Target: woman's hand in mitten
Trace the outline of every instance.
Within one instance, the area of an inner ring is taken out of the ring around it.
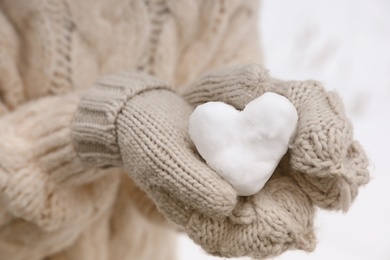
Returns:
[[[197,155],[189,138],[188,129],[188,120],[193,108],[180,96],[169,89],[165,83],[145,74],[137,73],[124,73],[104,78],[96,84],[81,101],[73,129],[73,137],[80,156],[85,161],[104,168],[112,166],[123,166],[131,178],[156,201],[159,208],[165,215],[173,208],[177,211],[182,211],[192,210],[214,218],[219,218],[230,215],[236,203],[237,197],[235,190],[215,172],[208,167]],[[173,201],[166,204],[159,204],[159,194],[165,194],[172,197]],[[177,223],[181,223],[181,215],[170,212],[169,216],[171,220]],[[175,201],[181,202],[181,208],[174,208]]]
[[[260,192],[250,197],[239,197],[236,207],[229,216],[221,219],[214,219],[185,207],[181,202],[165,193],[155,194],[159,205],[165,205],[167,210],[165,214],[170,218],[180,217],[178,224],[184,227],[187,234],[209,254],[225,257],[239,257],[248,256],[257,259],[262,259],[279,255],[287,250],[299,249],[309,252],[314,250],[316,243],[313,225],[313,221],[315,210],[311,201],[293,180],[282,171],[282,167],[278,167],[273,175]]]
[[[262,66],[255,64],[250,64],[221,69],[206,75],[202,77],[192,85],[185,89],[184,97],[195,106],[210,101],[222,101],[232,105],[239,109],[243,109],[247,103],[266,92],[274,92],[284,96],[294,105],[298,113],[298,124],[296,134],[284,161],[284,170],[289,173],[299,186],[317,206],[327,209],[341,209],[346,211],[357,194],[359,186],[365,184],[370,180],[367,169],[368,161],[364,152],[358,142],[353,140],[353,128],[346,116],[341,101],[335,93],[326,91],[317,81],[293,81],[287,82],[270,78],[267,72]]]

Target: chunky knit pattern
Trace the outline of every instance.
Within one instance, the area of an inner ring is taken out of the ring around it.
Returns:
[[[295,106],[299,115],[299,120],[296,135],[290,146],[289,152],[283,162],[285,168],[316,205],[326,209],[334,209],[347,211],[358,192],[358,188],[369,182],[368,163],[366,155],[358,142],[353,140],[353,128],[345,114],[343,105],[336,93],[326,91],[320,83],[315,81],[287,82],[270,78],[266,70],[261,65],[255,64],[237,66],[227,69],[220,69],[205,75],[184,90],[184,95],[191,104],[198,105],[211,100],[215,101],[219,99],[240,109],[263,92],[272,91],[287,97]],[[246,90],[240,95],[240,89]]]
[[[104,78],[95,85],[82,100],[75,120],[74,133],[76,145],[83,159],[96,158],[104,164],[112,162],[111,157],[117,154],[120,159],[115,163],[120,164],[122,158],[124,166],[133,178],[145,189],[162,189],[178,197],[185,203],[193,206],[201,212],[212,214],[228,214],[232,209],[235,203],[236,194],[230,185],[224,182],[218,174],[211,170],[194,155],[188,135],[188,118],[192,111],[191,107],[178,95],[169,91],[164,83],[143,74],[132,73],[115,75]]]
[[[220,256],[231,257],[250,256],[257,259],[260,259],[268,257],[277,256],[289,249],[298,249],[308,251],[314,250],[316,244],[313,226],[313,221],[314,209],[306,196],[290,178],[282,177],[271,179],[263,189],[252,197],[244,198],[240,198],[237,206],[231,217],[219,221],[199,215],[194,215],[187,225],[188,232],[191,238],[196,242],[202,245],[206,251],[212,254]]]
[[[208,253],[227,257],[250,256],[261,258],[278,255],[288,249],[301,249],[309,251],[314,250],[315,240],[313,229],[314,209],[310,200],[294,181],[286,175],[289,171],[274,173],[274,179],[261,192],[250,198],[240,198],[236,205],[236,195],[231,186],[212,171],[196,156],[188,135],[188,119],[192,111],[191,107],[178,95],[167,89],[154,87],[165,85],[156,83],[152,79],[145,81],[151,84],[145,91],[134,95],[138,90],[131,84],[145,75],[133,73],[114,75],[103,79],[94,86],[81,101],[74,129],[78,136],[74,139],[79,143],[88,140],[89,147],[80,149],[81,156],[85,150],[92,151],[91,157],[106,158],[98,154],[108,151],[99,145],[102,138],[88,138],[92,136],[103,136],[100,128],[108,126],[117,132],[117,148],[120,152],[124,167],[138,184],[151,195],[159,208],[169,219],[182,227],[195,242],[200,244]],[[212,90],[213,98],[205,97],[211,100],[221,95],[221,99],[241,101],[248,102],[241,94],[252,91],[248,98],[254,97],[262,91],[262,87],[270,84],[263,69],[256,65],[233,67],[223,72],[223,78],[218,78],[219,71],[212,76],[200,79],[201,86],[216,83],[206,89]],[[117,91],[119,85],[121,92],[128,93],[126,102],[117,101],[108,93]],[[201,88],[194,87],[194,93],[188,93],[187,97],[193,97],[196,101],[206,96],[200,94]],[[96,105],[90,100],[97,100],[101,103],[109,102],[110,105],[98,106],[100,113],[95,111]],[[115,145],[108,138],[107,145]],[[230,73],[235,77],[224,77]],[[239,89],[235,84],[243,84]],[[112,107],[116,108],[113,114]],[[83,126],[89,130],[84,131]]]
[[[88,93],[81,103],[79,120],[87,121],[97,132],[101,128],[94,123],[106,125],[106,120],[101,119],[98,113],[92,113],[94,106],[88,107],[89,101],[98,98],[100,102],[109,101],[116,105],[98,106],[106,109],[102,114],[115,119],[109,125],[118,133],[116,137],[124,166],[135,181],[153,197],[161,211],[170,219],[184,228],[189,235],[209,253],[226,257],[249,256],[260,258],[278,255],[288,249],[313,250],[315,245],[313,226],[314,209],[312,203],[324,208],[347,210],[350,204],[357,194],[357,188],[368,182],[367,159],[356,142],[352,140],[352,127],[344,114],[342,105],[333,93],[328,93],[318,83],[310,81],[300,82],[284,82],[270,79],[266,70],[257,64],[250,64],[221,69],[205,75],[184,90],[183,95],[191,104],[196,105],[209,101],[223,101],[241,109],[249,102],[266,91],[273,91],[288,97],[297,109],[300,119],[295,139],[290,145],[290,150],[274,174],[272,179],[261,192],[249,198],[240,198],[232,211],[233,200],[224,215],[215,215],[225,211],[220,207],[229,202],[228,193],[220,197],[215,196],[230,187],[223,188],[223,183],[194,157],[188,138],[187,123],[191,110],[181,98],[168,90],[150,87],[150,91],[128,96],[127,102],[117,102],[108,94],[100,94],[101,83],[97,83]],[[123,82],[122,87],[138,90],[130,82],[135,82],[142,74],[119,75]],[[118,83],[115,75],[102,80],[105,93],[116,90]],[[117,108],[113,116],[109,107]],[[150,80],[150,86],[159,85]],[[95,148],[94,143],[90,143],[90,148]],[[80,135],[79,140],[87,139]]]
[[[325,91],[320,83],[311,81],[303,82],[287,82],[285,87],[280,88],[283,95],[289,97],[301,116],[297,132],[297,136],[291,146],[290,161],[291,166],[294,170],[293,176],[316,204],[323,208],[330,209],[340,209],[347,211],[352,201],[356,197],[358,187],[369,182],[368,161],[364,152],[357,141],[353,141],[353,129],[350,121],[346,118],[343,106],[339,97],[334,93]]]
[[[277,255],[288,249],[314,250],[315,242],[313,229],[314,205],[329,209],[347,209],[361,185],[368,181],[367,160],[359,144],[352,140],[352,130],[337,100],[314,82],[281,82],[270,78],[260,65],[235,66],[199,77],[214,68],[261,61],[258,38],[257,0],[184,1],[168,0],[84,0],[80,1],[58,0],[2,0],[0,4],[0,259],[27,260],[83,260],[174,259],[174,231],[178,227],[167,222],[160,212],[211,254],[226,256],[249,256],[260,258]],[[297,138],[270,181],[260,193],[248,198],[237,198],[234,190],[201,160],[188,136],[187,120],[194,106],[209,101],[224,101],[240,108],[269,89],[284,95],[296,105],[301,117]],[[316,118],[321,112],[328,117]],[[182,86],[189,86],[183,91],[178,89]]]
[[[278,168],[272,178],[258,194],[250,197],[240,197],[235,208],[230,216],[217,219],[188,210],[182,203],[173,197],[162,193],[158,193],[158,203],[164,210],[166,216],[179,221],[178,224],[182,225],[189,236],[207,252],[214,255],[228,257],[234,257],[249,256],[260,259],[278,255],[289,249],[298,249],[310,252],[315,248],[316,242],[313,225],[314,208],[310,200],[293,180]]]
[[[206,102],[217,101],[221,101],[231,105],[240,110],[244,109],[245,105],[252,101],[252,100],[266,92],[269,87],[270,81],[267,70],[258,64],[252,64],[248,65],[240,65],[232,66],[215,70],[202,76],[189,86],[186,87],[182,90],[184,98],[195,107]]]
[[[192,80],[208,69],[227,64],[251,61],[261,61],[257,38],[257,1],[199,1],[189,0],[181,1],[161,0],[139,1],[117,0],[113,1],[93,0],[74,1],[62,0],[39,0],[35,1],[15,0],[0,1],[0,107],[0,152],[1,156],[0,165],[0,259],[26,259],[30,260],[57,259],[87,260],[92,259],[116,260],[133,259],[174,259],[172,245],[172,235],[155,206],[144,192],[135,187],[133,182],[124,186],[124,172],[114,168],[98,169],[97,166],[122,165],[120,149],[112,143],[118,137],[111,127],[103,128],[86,121],[74,120],[79,101],[84,89],[88,89],[104,75],[137,69],[156,76],[175,88]],[[119,91],[111,94],[114,102],[104,104],[121,104],[130,98],[132,94]],[[86,132],[93,128],[97,134],[94,143],[107,152],[92,147]],[[125,83],[142,92],[142,86],[153,87],[138,81]],[[76,119],[86,111],[84,102],[77,113]],[[118,112],[118,107],[109,109],[113,115]],[[133,199],[139,199],[137,203],[126,203]],[[158,228],[152,222],[164,226]],[[113,122],[110,117],[106,126]],[[151,245],[155,250],[147,250]],[[90,101],[98,103],[99,99]],[[73,125],[73,136],[70,130]]]
[[[159,81],[147,74],[139,73],[124,73],[106,77],[97,82],[94,86],[82,100],[75,118],[73,128],[73,138],[77,147],[79,154],[84,160],[89,161],[95,165],[105,167],[115,165],[121,165],[121,158],[117,144],[118,140],[117,134],[116,123],[118,115],[124,107],[125,103],[133,97],[143,92],[150,90],[167,89],[168,85],[165,82]]]

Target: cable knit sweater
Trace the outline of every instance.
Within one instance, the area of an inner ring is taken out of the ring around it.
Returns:
[[[60,0],[0,0],[0,260],[87,260],[174,259],[175,230],[183,230],[208,253],[226,257],[250,256],[259,259],[276,256],[290,249],[313,251],[315,246],[314,219],[315,205],[324,209],[347,211],[358,192],[358,188],[369,181],[368,161],[359,143],[353,140],[353,128],[346,116],[339,98],[314,81],[295,82],[272,79],[260,64],[262,59],[257,35],[258,3],[254,0],[87,0],[80,1]],[[233,187],[207,166],[197,153],[188,135],[188,119],[195,106],[210,101],[223,101],[241,110],[248,102],[268,91],[275,92],[288,98],[297,110],[299,117],[296,135],[283,159],[263,189],[251,197],[238,197]]]
[[[83,260],[174,259],[174,231],[166,225],[163,218],[150,201],[119,168],[99,169],[80,160],[72,144],[70,127],[82,93],[102,76],[120,71],[140,70],[164,80],[176,89],[190,82],[202,73],[218,66],[261,60],[257,38],[257,1],[222,0],[218,1],[174,0],[88,0],[79,1],[58,0],[1,0],[0,5],[0,191],[0,260]]]

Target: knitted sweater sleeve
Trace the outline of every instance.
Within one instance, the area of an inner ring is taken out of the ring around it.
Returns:
[[[259,3],[261,1],[255,0],[250,0],[248,1],[242,1],[239,6],[236,7],[229,18],[228,22],[227,29],[224,33],[217,52],[216,52],[212,61],[209,66],[209,69],[211,69],[228,66],[252,63],[256,63],[263,64],[263,55],[261,46],[261,42],[259,30],[259,16],[260,12]]]
[[[71,136],[71,127],[82,93],[75,92],[64,95],[43,98],[28,102],[23,97],[23,84],[17,67],[18,45],[18,37],[0,8],[0,259],[42,259],[46,256],[64,249],[74,242],[80,234],[88,225],[102,216],[112,205],[115,198],[120,176],[119,169],[108,171],[81,162],[74,148]]]
[[[88,225],[107,211],[114,201],[120,174],[112,170],[107,175],[107,170],[99,169],[81,162],[73,146],[71,136],[71,125],[82,93],[73,93],[62,96],[49,97],[27,103],[5,114],[0,117],[0,199],[0,231],[0,259],[25,259],[28,254],[34,260],[60,250],[71,244]]]

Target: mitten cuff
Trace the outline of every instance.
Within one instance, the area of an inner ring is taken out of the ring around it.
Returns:
[[[167,89],[168,85],[164,82],[156,79],[146,74],[135,72],[131,73],[126,72],[104,77],[91,88],[81,100],[73,124],[73,138],[75,145],[80,157],[84,160],[97,166],[103,167],[120,166],[122,162],[117,142],[116,121],[118,115],[127,101],[136,95],[146,91],[157,89]]]

